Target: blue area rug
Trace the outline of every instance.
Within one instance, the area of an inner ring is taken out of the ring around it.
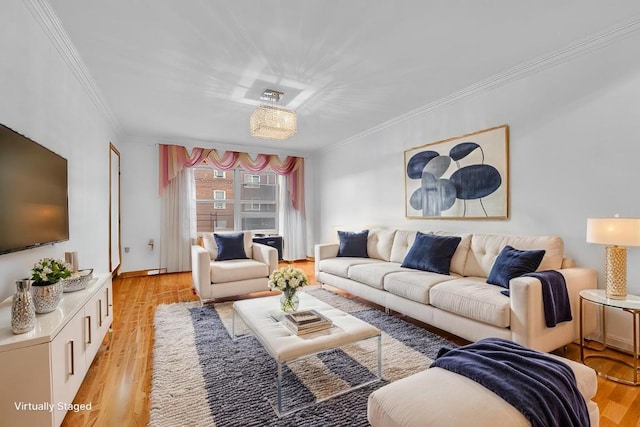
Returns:
[[[276,364],[253,335],[233,341],[229,334],[231,311],[231,303],[214,304],[189,309],[195,336],[195,345],[201,369],[206,400],[216,426],[368,426],[366,411],[368,394],[389,382],[418,372],[428,367],[442,346],[457,347],[450,342],[417,326],[322,289],[307,291],[316,297],[373,325],[383,331],[383,380],[311,406],[281,418],[277,417],[270,403],[275,401],[276,391],[275,381]],[[310,403],[341,390],[375,378],[376,340],[369,340],[294,362],[284,370],[283,395],[284,410]]]

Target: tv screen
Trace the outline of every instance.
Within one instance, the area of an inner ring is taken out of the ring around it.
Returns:
[[[68,193],[67,182],[67,160],[24,136],[0,124],[0,254],[18,251],[42,245],[69,240]]]

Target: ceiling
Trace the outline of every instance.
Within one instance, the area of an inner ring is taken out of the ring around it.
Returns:
[[[81,58],[104,101],[117,120],[122,135],[190,146],[195,142],[256,146],[295,152],[310,152],[334,145],[482,81],[585,40],[640,15],[640,3],[636,0],[605,2],[598,0],[541,0],[533,2],[506,0],[465,1],[457,0],[261,0],[109,0],[50,0],[51,7]],[[298,134],[284,142],[260,140],[250,137],[247,124],[263,90],[269,88],[285,92],[281,105],[298,111]]]

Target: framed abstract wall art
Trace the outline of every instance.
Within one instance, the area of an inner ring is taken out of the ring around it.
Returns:
[[[409,149],[404,152],[405,195],[405,210],[407,218],[428,219],[508,219],[508,125],[503,125],[461,136]]]

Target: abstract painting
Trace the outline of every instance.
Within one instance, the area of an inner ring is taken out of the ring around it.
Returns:
[[[409,149],[404,152],[405,194],[406,217],[425,219],[508,219],[508,125],[503,125],[461,136]]]

